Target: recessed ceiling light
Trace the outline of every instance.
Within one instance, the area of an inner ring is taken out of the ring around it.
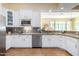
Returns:
[[[63,7],[59,8],[62,10],[65,8]]]
[[[49,12],[52,12],[52,10],[49,10]]]

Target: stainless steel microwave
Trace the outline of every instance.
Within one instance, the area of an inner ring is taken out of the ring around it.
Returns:
[[[31,21],[29,20],[22,20],[21,23],[22,26],[27,25],[31,25]]]

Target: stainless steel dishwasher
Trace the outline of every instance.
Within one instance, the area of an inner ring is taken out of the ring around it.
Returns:
[[[41,34],[33,34],[32,37],[32,48],[42,48],[42,39]]]

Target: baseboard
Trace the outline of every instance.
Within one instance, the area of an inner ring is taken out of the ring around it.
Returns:
[[[41,47],[31,47],[34,48],[43,48]]]

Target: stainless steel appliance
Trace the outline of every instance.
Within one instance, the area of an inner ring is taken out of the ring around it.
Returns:
[[[0,56],[5,56],[5,55],[6,49],[5,51],[6,45],[5,47],[6,39],[6,28],[4,27],[0,27]]]
[[[33,34],[32,37],[32,48],[42,48],[42,38],[40,34]]]
[[[31,25],[31,21],[29,20],[25,20],[25,19],[21,21],[21,24],[22,26]]]

